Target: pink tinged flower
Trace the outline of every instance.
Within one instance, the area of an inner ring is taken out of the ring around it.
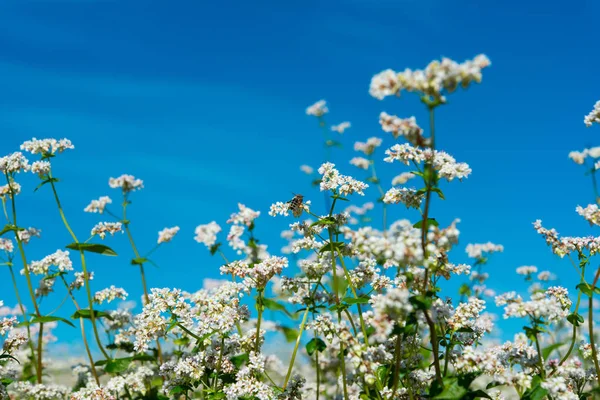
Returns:
[[[420,206],[423,199],[423,194],[419,194],[415,189],[403,188],[392,188],[384,195],[383,202],[387,204],[393,203],[397,204],[400,203],[404,204],[408,208],[413,208],[418,209]]]
[[[103,240],[108,232],[111,236],[118,232],[122,232],[122,223],[118,222],[101,222],[92,228],[91,233],[92,236],[97,235]]]
[[[392,182],[392,186],[395,186],[407,183],[409,180],[414,178],[415,176],[414,174],[409,172],[405,172],[400,174],[393,178]]]
[[[214,221],[207,224],[197,226],[195,230],[195,236],[194,240],[205,245],[205,246],[209,248],[215,244],[217,239],[217,234],[223,229]]]
[[[349,176],[341,175],[337,169],[335,169],[335,164],[327,162],[327,163],[322,164],[318,171],[322,176],[320,187],[320,191],[338,190],[340,194],[345,195],[356,193],[364,196],[364,191],[368,186],[368,185]]]
[[[306,110],[306,114],[312,116],[320,117],[329,112],[327,105],[325,100],[320,100],[315,103],[307,108]]]
[[[600,210],[597,204],[591,204],[584,208],[580,206],[576,206],[576,212],[592,225],[600,225]]]
[[[165,228],[158,233],[158,239],[157,243],[159,244],[163,243],[170,242],[178,232],[181,229],[177,226],[170,228]]]
[[[24,244],[28,244],[32,237],[38,237],[38,239],[41,235],[41,230],[31,227],[29,227],[29,228],[18,231],[17,236],[18,234],[19,240],[21,240]]]
[[[29,265],[29,269],[33,274],[40,275],[46,275],[49,271],[50,267],[54,266],[57,267],[59,272],[65,272],[73,270],[72,263],[69,256],[70,253],[67,251],[57,250],[56,252],[45,257],[39,261],[32,261]]]
[[[99,199],[90,201],[90,204],[85,207],[84,212],[93,213],[97,213],[102,214],[108,204],[112,204],[112,199],[107,196],[103,196],[99,198]]]
[[[0,238],[0,250],[4,251],[8,253],[12,253],[14,249],[14,247],[13,243],[10,239]]]
[[[9,181],[11,182],[5,185],[1,186],[0,187],[0,198],[5,197],[3,196],[18,195],[21,191],[21,185],[14,181]]]
[[[372,137],[367,140],[367,142],[355,142],[354,146],[354,150],[357,151],[362,152],[366,155],[372,155],[376,148],[380,146],[383,140],[377,137]]]
[[[142,179],[138,179],[131,175],[124,174],[117,178],[112,178],[114,177],[109,178],[109,186],[112,188],[121,188],[124,194],[144,188]]]

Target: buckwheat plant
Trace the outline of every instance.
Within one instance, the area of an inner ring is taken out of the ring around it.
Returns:
[[[193,234],[199,250],[211,253],[222,279],[206,279],[192,291],[148,286],[146,266],[155,265],[152,254],[179,235],[180,227],[158,227],[154,244],[134,241],[135,225],[128,217],[134,199],[143,194],[144,181],[128,174],[109,178],[108,185],[113,193],[92,199],[82,210],[100,217],[87,236],[73,231],[59,195],[58,157],[75,146],[67,139],[32,139],[0,160],[0,167],[5,183],[0,189],[5,226],[0,232],[0,262],[13,286],[15,305],[7,292],[0,301],[0,399],[88,399],[325,400],[524,399],[528,400],[591,399],[600,397],[600,371],[594,310],[599,292],[600,267],[594,270],[594,258],[600,251],[600,237],[561,236],[538,220],[533,225],[555,255],[570,261],[580,281],[573,289],[556,285],[554,273],[531,265],[515,265],[515,278],[523,279],[527,291],[496,294],[486,266],[505,250],[501,244],[482,242],[459,246],[459,219],[444,224],[436,216],[436,202],[445,200],[444,188],[468,178],[473,171],[465,162],[436,147],[436,111],[447,106],[447,98],[482,81],[482,71],[491,64],[484,54],[461,63],[445,58],[418,70],[385,70],[373,76],[368,93],[377,99],[414,94],[427,111],[427,122],[382,111],[379,115],[381,134],[354,143],[355,156],[347,163],[332,163],[330,150],[343,144],[329,135],[341,135],[352,125],[347,121],[329,127],[324,118],[330,112],[324,99],[307,108],[306,113],[317,120],[324,133],[325,158],[319,167],[300,166],[320,192],[275,201],[266,211],[241,203],[225,221],[200,221]],[[42,235],[38,228],[21,226],[19,194],[25,190],[39,191],[40,206],[56,209],[72,241],[42,257],[31,258],[28,251]],[[139,269],[143,306],[138,313],[127,297],[132,288],[117,280],[105,288],[94,288],[94,273],[87,267],[99,257]],[[592,226],[600,225],[600,213],[595,173],[600,167],[600,147],[568,154],[592,176],[594,202],[574,210]],[[85,354],[53,360],[49,349],[56,340],[54,329],[59,323],[72,326],[78,320]],[[277,218],[285,244],[280,250],[265,243],[265,218]],[[526,325],[504,342],[497,340],[498,320],[517,319]],[[583,120],[588,127],[600,123],[600,101]],[[465,250],[471,264],[454,263],[451,249]],[[126,240],[131,254],[118,256],[110,243]],[[388,185],[380,180],[376,168],[391,168],[393,179]],[[41,181],[34,189],[19,179],[29,172]],[[502,310],[500,317],[488,311],[490,299]],[[371,215],[381,210],[382,222],[373,223]],[[57,297],[55,309],[48,309],[48,297]]]

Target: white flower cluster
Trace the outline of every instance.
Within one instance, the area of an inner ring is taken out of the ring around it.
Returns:
[[[349,176],[341,175],[338,170],[334,168],[335,164],[327,162],[327,163],[322,164],[318,171],[322,176],[320,187],[320,191],[331,191],[338,190],[340,194],[345,195],[356,193],[360,195],[364,195],[364,191],[368,186],[368,185]]]
[[[396,204],[400,203],[404,204],[408,208],[413,208],[418,209],[420,206],[424,196],[422,193],[418,193],[415,189],[403,188],[391,188],[384,194],[383,202],[387,204],[392,203]]]
[[[288,260],[284,257],[277,257],[271,256],[259,263],[251,266],[247,263],[243,261],[235,261],[221,267],[221,274],[227,274],[244,278],[244,284],[249,288],[257,288],[261,289],[265,288],[267,284],[272,277],[281,273],[283,269],[288,266]]]
[[[587,115],[584,118],[584,124],[588,127],[590,127],[593,123],[597,123],[600,124],[600,101],[597,101],[594,106],[593,110]]]
[[[448,58],[444,58],[440,61],[433,61],[423,70],[414,70],[407,69],[403,72],[398,73],[390,69],[383,71],[372,78],[369,94],[380,100],[390,95],[399,95],[402,90],[420,93],[438,98],[442,97],[442,91],[452,92],[459,86],[466,88],[473,82],[480,83],[482,78],[481,70],[491,64],[489,60],[484,54],[476,56],[473,60],[468,60],[460,64]]]
[[[41,230],[37,229],[33,227],[30,227],[25,229],[19,230],[17,234],[20,241],[25,244],[28,244],[32,237],[38,237],[38,239],[41,235]]]
[[[504,318],[518,317],[517,318],[529,316],[539,319],[542,318],[549,322],[555,322],[565,318],[569,313],[569,309],[571,305],[571,301],[568,297],[568,293],[567,289],[560,287],[552,287],[544,292],[538,292],[531,295],[531,300],[525,301],[513,291],[496,297],[496,306],[505,306],[504,311]]]
[[[375,137],[370,137],[372,138],[368,138],[366,142],[355,142],[354,146],[354,150],[357,151],[361,152],[368,156],[369,155],[373,154],[375,150],[377,147],[381,146],[382,140],[382,139]]]
[[[95,293],[94,298],[94,303],[101,304],[105,302],[109,303],[114,300],[117,299],[125,300],[127,298],[128,294],[123,288],[119,288],[112,285],[111,286]]]
[[[594,159],[600,158],[600,147],[593,147],[591,148],[587,148],[581,151],[571,151],[568,155],[569,158],[573,160],[577,164],[583,165],[587,157]]]
[[[58,140],[52,138],[44,139],[38,139],[34,138],[29,141],[24,142],[20,147],[22,151],[26,151],[32,154],[53,154],[60,153],[68,149],[74,149],[74,146],[71,141],[65,138]]]
[[[255,211],[244,205],[245,204],[238,203],[239,212],[231,214],[230,218],[227,221],[227,223],[238,225],[244,225],[249,227],[253,224],[254,220],[260,216],[260,211]]]
[[[551,247],[553,252],[561,258],[574,251],[582,252],[586,250],[589,251],[590,255],[594,255],[600,252],[600,237],[565,237],[559,238],[558,232],[554,229],[543,228],[541,220],[536,220],[533,225],[536,231],[545,238],[547,244]]]
[[[340,134],[343,134],[345,130],[349,129],[351,127],[351,123],[346,121],[346,122],[339,123],[341,124],[331,126],[331,130]]]
[[[481,244],[468,244],[466,248],[466,252],[470,258],[476,258],[474,259],[480,258],[484,256],[484,254],[490,254],[498,252],[503,252],[505,248],[501,245],[499,245],[489,242]]]
[[[199,243],[203,244],[209,248],[215,244],[217,239],[217,234],[223,229],[214,221],[207,224],[200,225],[195,228],[195,236],[194,240]]]
[[[534,274],[538,272],[538,268],[535,266],[521,266],[516,269],[516,273],[520,275],[524,275],[526,276]]]
[[[468,177],[471,172],[471,168],[465,163],[459,163],[451,156],[445,152],[428,149],[423,150],[419,148],[411,146],[410,144],[396,144],[386,151],[387,157],[383,160],[387,162],[399,161],[405,164],[427,162],[432,163],[433,167],[441,178],[451,181],[456,178],[461,179]]]
[[[415,116],[408,118],[402,119],[394,115],[390,115],[385,112],[380,113],[379,121],[383,130],[383,131],[391,133],[395,139],[401,136],[405,137],[407,141],[416,146],[426,147],[430,142],[423,137],[423,130],[417,125]]]
[[[143,188],[143,181],[140,179],[138,179],[131,175],[124,174],[117,178],[112,178],[114,177],[109,178],[109,186],[114,189],[119,188],[126,194],[133,191],[139,190]]]
[[[400,174],[393,178],[392,182],[392,186],[395,186],[405,184],[410,180],[414,178],[415,176],[413,173],[409,172],[405,172]]]
[[[33,273],[37,275],[46,275],[48,272],[51,266],[56,266],[59,272],[65,272],[73,270],[72,262],[69,256],[69,251],[56,250],[58,251],[45,257],[39,261],[32,261],[29,266],[29,270]]]
[[[361,157],[355,157],[350,160],[350,164],[358,168],[366,170],[368,169],[370,165],[370,161],[368,159]]]
[[[4,251],[8,253],[12,253],[14,249],[14,245],[12,241],[10,239],[0,238],[0,250]]]
[[[90,204],[85,207],[84,212],[93,213],[97,213],[102,214],[104,211],[107,205],[112,203],[112,199],[107,196],[103,196],[99,198],[100,199],[90,201]]]
[[[158,244],[170,242],[173,239],[180,229],[178,226],[177,226],[169,228],[165,228],[158,233],[158,238],[157,242]]]
[[[315,103],[307,108],[306,110],[306,114],[312,116],[320,117],[329,112],[327,105],[325,100],[320,100]]]
[[[314,171],[314,170],[311,166],[307,165],[301,165],[300,168],[301,171],[308,175],[311,175]]]
[[[591,204],[584,208],[580,206],[576,206],[576,212],[583,217],[592,225],[600,225],[600,210],[597,204]]]
[[[118,232],[122,232],[122,222],[100,222],[93,227],[91,231],[91,236],[98,235],[103,240],[108,232],[111,236]]]
[[[51,166],[50,162],[43,160],[41,161],[36,161],[32,163],[31,168],[31,172],[38,175],[41,179],[45,177],[49,174],[51,170]]]
[[[16,152],[0,158],[0,171],[3,175],[6,174],[11,174],[21,172],[21,171],[26,172],[31,168],[27,159],[21,152]]]

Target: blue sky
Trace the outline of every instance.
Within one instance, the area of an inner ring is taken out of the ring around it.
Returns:
[[[517,288],[516,266],[533,265],[555,272],[573,292],[576,279],[569,264],[554,257],[530,226],[538,218],[567,235],[587,235],[591,229],[574,212],[575,206],[593,201],[589,178],[567,158],[567,152],[595,144],[600,127],[584,128],[583,117],[600,97],[600,81],[596,79],[600,56],[597,49],[599,3],[590,0],[570,3],[555,1],[284,1],[165,2],[92,0],[4,0],[0,17],[0,100],[1,154],[7,154],[31,137],[69,137],[77,150],[60,156],[54,164],[62,199],[75,229],[83,236],[99,219],[81,212],[90,199],[107,194],[117,197],[107,186],[108,177],[128,173],[144,179],[146,188],[133,196],[132,229],[141,249],[150,249],[163,226],[179,225],[182,230],[174,243],[159,250],[154,257],[160,268],[147,267],[149,285],[199,289],[204,277],[217,277],[219,262],[192,240],[194,226],[214,220],[223,224],[239,201],[265,214],[258,224],[259,236],[278,253],[278,233],[288,222],[265,215],[271,202],[288,199],[291,192],[302,193],[317,204],[323,196],[313,190],[298,168],[302,163],[317,167],[324,157],[315,120],[304,114],[305,107],[322,98],[329,102],[331,123],[349,120],[353,126],[342,138],[346,148],[332,156],[343,173],[362,176],[349,162],[353,142],[373,136],[384,137],[384,148],[394,142],[379,129],[378,116],[381,111],[425,121],[424,111],[415,96],[378,101],[368,96],[370,77],[383,69],[423,68],[433,58],[445,56],[461,61],[484,52],[493,62],[485,72],[483,84],[450,96],[450,103],[437,114],[437,145],[473,167],[473,174],[465,182],[446,185],[447,201],[434,203],[432,214],[444,223],[460,217],[461,244],[453,253],[456,261],[466,261],[463,251],[467,243],[492,241],[506,246],[489,267],[492,286],[499,292]],[[19,200],[22,224],[42,228],[45,240],[30,244],[30,259],[38,259],[69,242],[46,187],[33,195],[34,179],[28,179],[29,187]],[[91,269],[96,273],[95,290],[113,283],[124,286],[135,301],[141,294],[138,271],[128,264],[131,254],[124,237],[106,239],[122,256],[115,260],[90,256]],[[5,272],[0,271],[0,293],[12,293]],[[385,179],[405,170],[396,165],[386,167]],[[407,214],[399,206],[392,213],[398,219]],[[7,304],[14,302],[10,294],[1,295]]]

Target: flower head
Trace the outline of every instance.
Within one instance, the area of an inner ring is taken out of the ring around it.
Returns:
[[[112,188],[121,188],[124,194],[137,190],[142,189],[143,187],[143,181],[140,179],[138,179],[131,175],[124,174],[117,178],[110,177],[109,182],[109,186]]]

